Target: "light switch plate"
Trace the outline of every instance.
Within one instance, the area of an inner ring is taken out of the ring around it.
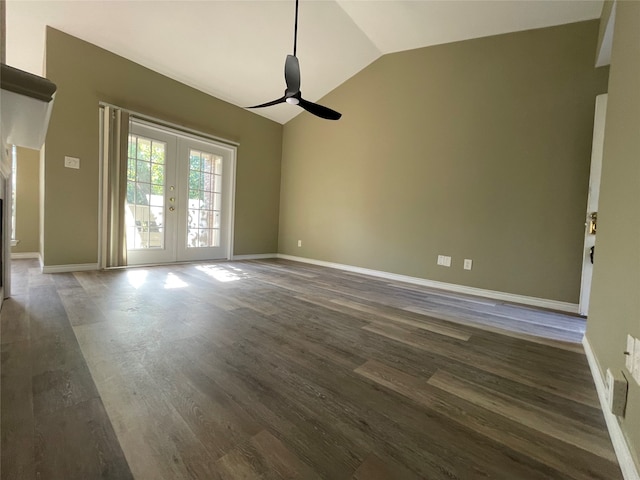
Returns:
[[[80,159],[75,157],[64,156],[64,165],[66,168],[79,169],[80,167]]]
[[[470,259],[464,259],[464,269],[467,270],[471,270],[472,268],[472,260]]]
[[[633,374],[634,366],[634,359],[635,339],[631,335],[627,335],[627,338],[625,354],[625,366],[627,370]]]

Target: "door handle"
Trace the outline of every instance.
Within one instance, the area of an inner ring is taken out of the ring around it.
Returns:
[[[588,233],[594,235],[596,234],[597,222],[597,212],[593,212],[589,215],[588,220],[589,218],[588,227]]]
[[[175,207],[171,206],[170,208],[169,206],[169,211],[173,212],[175,209]]]

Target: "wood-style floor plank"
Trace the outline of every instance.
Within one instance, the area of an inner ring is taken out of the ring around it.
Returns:
[[[85,480],[90,478],[113,479],[128,479],[132,476],[77,341],[57,289],[78,284],[72,275],[41,275],[38,268],[27,266],[37,262],[20,261],[15,263],[14,278],[27,290],[6,301],[0,314],[2,359],[1,411],[2,425],[2,478],[24,480],[57,478]]]
[[[36,446],[35,451],[35,464],[38,478],[62,478],[70,480],[99,479],[120,479],[125,480],[133,478],[99,398],[95,398],[69,408],[63,409],[37,418],[35,429]]]
[[[486,353],[480,353],[470,348],[450,348],[455,346],[442,341],[437,341],[421,336],[415,331],[409,331],[391,326],[371,325],[363,327],[363,329],[415,348],[433,353],[473,366],[477,367],[492,373],[536,387],[547,392],[565,396],[570,399],[583,404],[595,407],[599,405],[597,397],[593,396],[593,386],[586,383],[575,385],[571,382],[562,379],[539,370],[536,366],[528,368],[517,362],[506,363]]]
[[[248,479],[305,479],[312,480],[320,478],[317,474],[290,452],[282,442],[267,431],[263,430],[251,438],[245,443],[233,449],[219,460],[217,464],[221,478],[225,480]]]
[[[30,480],[35,479],[35,466],[34,459],[35,451],[33,406],[29,340],[21,340],[16,342],[0,344],[1,368],[0,391],[1,395],[0,426],[1,450],[0,472],[4,480]]]
[[[390,479],[621,480],[581,344],[583,318],[284,260],[220,262],[43,275],[34,260],[13,262],[17,297],[8,301],[0,316],[0,347],[2,355],[2,478],[182,480],[187,479]]]
[[[356,369],[355,372],[434,410],[445,415],[453,421],[460,423],[510,448],[532,457],[552,467],[562,474],[572,478],[585,480],[594,479],[607,480],[617,467],[607,451],[604,456],[593,457],[587,451],[572,444],[559,441],[543,429],[538,436],[532,435],[528,426],[522,426],[521,418],[507,419],[494,409],[485,409],[471,398],[447,395],[447,390],[432,389],[433,381],[417,378],[375,361],[369,361]],[[559,425],[565,424],[568,418],[558,421]],[[585,458],[590,458],[589,462],[585,464]]]
[[[516,398],[499,393],[442,371],[439,371],[429,378],[428,383],[452,394],[470,401],[481,407],[527,426],[527,427],[586,450],[611,461],[615,462],[616,458],[610,447],[610,441],[607,434],[600,429],[596,429],[571,419],[528,404]]]
[[[351,478],[353,480],[418,480],[419,477],[396,462],[388,458],[382,460],[378,455],[371,453],[364,461]]]
[[[1,323],[0,328],[1,335],[0,338],[0,343],[4,344],[22,341],[30,339],[29,317],[26,304],[28,302],[26,295],[12,298],[4,301],[2,307],[3,314],[0,318]]]

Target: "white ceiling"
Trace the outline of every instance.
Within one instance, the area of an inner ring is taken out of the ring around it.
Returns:
[[[72,0],[7,0],[7,63],[36,74],[42,74],[45,25],[51,26],[104,48],[202,91],[239,106],[262,103],[282,96],[285,87],[283,72],[285,57],[292,52],[295,1],[240,1]],[[316,101],[381,56],[387,53],[497,34],[593,19],[600,16],[604,0],[416,0],[412,1],[326,0],[302,0],[300,4],[297,54],[301,65],[303,97],[311,101]],[[302,111],[298,106],[283,104],[254,111],[259,114],[284,124]]]

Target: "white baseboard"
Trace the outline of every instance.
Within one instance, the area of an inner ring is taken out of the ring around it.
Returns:
[[[277,254],[278,258],[301,262],[363,274],[369,275],[391,280],[414,284],[459,293],[490,298],[498,300],[522,304],[543,308],[574,313],[578,313],[578,304],[521,295],[507,293],[436,281],[415,277],[341,264],[283,254]]]
[[[584,336],[582,341],[595,385],[603,414],[608,428],[609,433],[624,479],[627,480],[640,480],[640,472],[635,464],[628,444],[616,416],[608,409],[605,393],[605,385],[599,363],[594,353],[586,336]]]
[[[277,258],[278,254],[274,253],[269,253],[267,254],[252,254],[238,255],[234,255],[232,256],[232,260],[245,260],[264,259]]]
[[[21,252],[17,253],[11,253],[11,259],[40,259],[40,253],[38,252]]]
[[[42,273],[64,273],[82,271],[87,271],[98,270],[99,267],[97,263],[92,263],[88,264],[75,264],[57,265],[41,266]]]

